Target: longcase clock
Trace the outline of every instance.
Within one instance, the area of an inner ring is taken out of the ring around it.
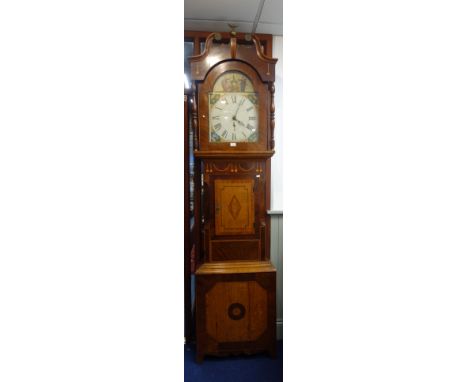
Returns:
[[[222,40],[220,34],[211,34],[206,41],[204,53],[190,58],[192,82],[192,122],[194,129],[194,154],[196,158],[195,212],[196,228],[196,250],[198,262],[196,273],[196,325],[197,359],[200,363],[206,355],[223,355],[266,351],[275,355],[276,327],[276,271],[270,261],[270,222],[267,214],[270,204],[270,159],[274,152],[274,84],[276,59],[264,56],[259,39],[248,34],[241,44],[234,31],[228,40]]]

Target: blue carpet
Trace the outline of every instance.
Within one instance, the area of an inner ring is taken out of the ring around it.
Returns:
[[[283,372],[283,356],[282,341],[278,341],[276,358],[274,360],[265,354],[261,354],[248,356],[224,357],[214,357],[206,356],[203,363],[197,365],[195,358],[196,348],[194,344],[185,345],[184,376],[184,382],[279,382],[283,380],[282,376]]]

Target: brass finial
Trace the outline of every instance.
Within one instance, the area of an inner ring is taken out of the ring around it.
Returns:
[[[232,24],[228,24],[228,25],[231,29],[230,33],[231,33],[232,36],[236,36],[237,31],[236,33],[235,29],[239,26]]]

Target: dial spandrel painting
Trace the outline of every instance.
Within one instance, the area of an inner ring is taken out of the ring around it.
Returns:
[[[228,71],[222,75],[217,79],[209,96],[210,114],[209,118],[210,136],[210,142],[258,142],[258,96],[254,89],[253,84],[247,76],[238,71]]]

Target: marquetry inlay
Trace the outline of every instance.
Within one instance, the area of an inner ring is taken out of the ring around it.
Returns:
[[[244,305],[243,305],[239,303],[234,303],[229,306],[228,311],[228,316],[233,320],[239,320],[243,318],[244,318],[246,310]]]
[[[265,331],[267,327],[267,290],[255,281],[248,281],[246,282],[218,282],[206,294],[207,311],[206,314],[206,328],[208,335],[219,342],[234,341],[252,341],[258,339]]]
[[[254,226],[255,215],[254,214],[254,181],[252,178],[240,179],[237,178],[233,179],[217,179],[214,181],[215,205],[215,235],[238,235],[251,234],[255,233]]]
[[[206,162],[204,171],[206,174],[217,173],[253,173],[251,172],[259,173],[263,173],[263,162],[257,161],[214,161],[212,162]]]
[[[230,203],[229,204],[229,211],[234,220],[236,220],[239,215],[241,208],[242,208],[240,203],[236,196],[234,195],[232,198]]]

